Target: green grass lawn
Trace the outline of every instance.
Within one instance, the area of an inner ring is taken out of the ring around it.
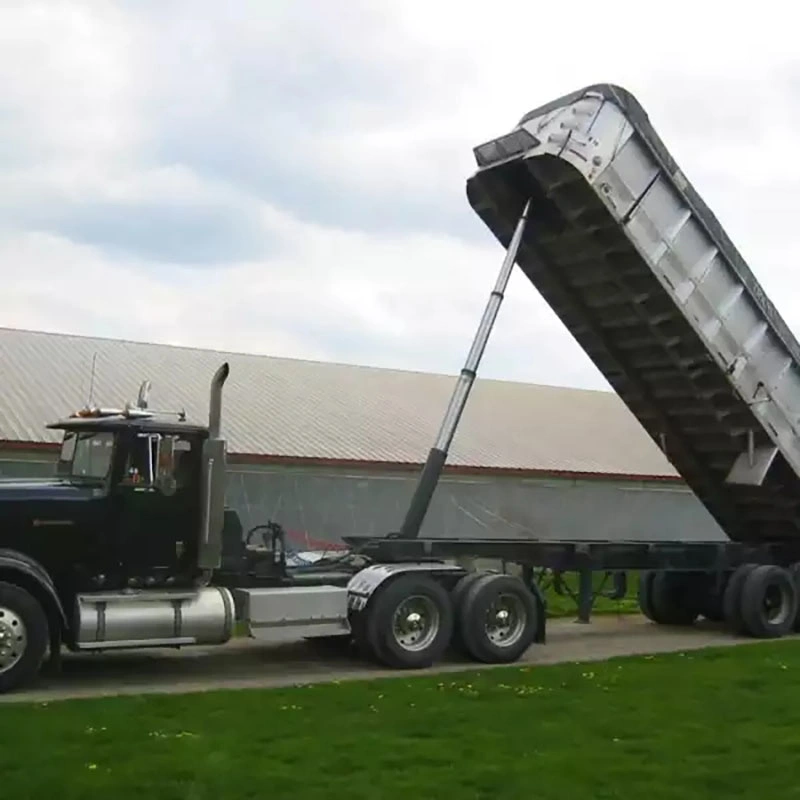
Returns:
[[[563,800],[571,798],[665,798],[798,797],[800,789],[800,642],[787,641],[691,653],[560,666],[514,667],[466,673],[276,690],[229,692],[179,696],[136,697],[0,707],[0,765],[4,798],[113,798],[117,800],[228,800],[232,798],[370,798],[461,798]]]

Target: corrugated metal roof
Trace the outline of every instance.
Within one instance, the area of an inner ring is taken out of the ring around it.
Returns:
[[[322,459],[412,463],[423,462],[434,439],[454,384],[454,376],[449,376],[95,338],[0,328],[0,441],[54,442],[59,435],[43,426],[85,405],[88,399],[92,361],[96,353],[94,401],[102,405],[116,405],[135,399],[141,380],[152,380],[151,407],[162,409],[185,408],[191,421],[205,421],[208,407],[208,384],[214,371],[224,359],[232,365],[223,404],[223,428],[232,453]],[[449,464],[472,467],[651,476],[675,476],[675,472],[632,415],[614,393],[478,379],[451,449]]]

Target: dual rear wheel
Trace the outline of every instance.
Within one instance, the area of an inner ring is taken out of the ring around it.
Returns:
[[[645,573],[640,577],[639,602],[642,612],[653,622],[668,625],[691,625],[701,616],[713,621],[723,621],[732,633],[758,638],[779,638],[799,629],[798,610],[800,603],[800,564],[789,569],[776,565],[743,564],[728,575],[718,575],[713,573],[669,571]]]
[[[408,573],[399,576],[377,590],[354,627],[355,638],[363,652],[382,664],[394,668],[416,669],[430,666],[443,658],[451,645],[462,654],[484,663],[508,663],[517,660],[536,639],[542,612],[536,598],[520,579],[509,575],[472,573],[460,579],[450,591],[435,577],[422,573]]]

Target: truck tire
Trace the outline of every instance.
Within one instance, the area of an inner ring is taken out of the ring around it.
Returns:
[[[14,584],[0,581],[0,694],[22,687],[30,682],[38,674],[46,654],[49,641],[49,628],[46,615],[39,602],[28,592]]]
[[[798,593],[798,597],[800,597],[800,562],[791,565],[789,572],[793,579]],[[792,632],[800,632],[800,601],[798,604],[798,611],[795,615],[792,627]]]
[[[693,624],[699,615],[699,606],[697,601],[696,582],[695,577],[688,573],[665,571],[658,571],[653,579],[652,584],[650,602],[654,620],[659,624],[674,626],[688,626]]]
[[[712,573],[707,575],[707,581],[703,589],[701,604],[701,615],[706,619],[712,622],[719,623],[724,622],[724,610],[723,606],[724,588],[724,583],[719,580],[717,575]]]
[[[741,565],[733,571],[728,580],[723,596],[723,612],[724,620],[729,630],[735,634],[742,634],[746,632],[742,616],[742,590],[744,583],[751,571],[756,568],[756,564],[749,563]]]
[[[451,643],[452,649],[457,653],[461,655],[469,655],[469,652],[463,640],[460,630],[462,625],[461,620],[463,616],[463,605],[466,594],[470,587],[477,581],[484,577],[486,573],[476,571],[467,574],[460,578],[451,591],[451,596],[454,612],[454,628]]]
[[[741,618],[746,633],[756,638],[779,638],[788,634],[792,629],[797,613],[798,599],[797,588],[791,574],[785,569],[776,565],[761,565],[750,571],[747,575],[741,590]]]
[[[535,597],[520,579],[509,575],[489,574],[472,583],[464,595],[459,621],[459,635],[467,651],[475,660],[487,663],[510,663],[515,661],[533,644],[538,628],[538,605]]]
[[[375,658],[387,666],[400,669],[419,669],[431,666],[443,656],[451,640],[454,627],[454,613],[450,594],[437,580],[427,575],[409,573],[400,576],[378,590],[368,606],[365,624],[365,635],[370,649]]]
[[[640,574],[638,590],[638,601],[641,612],[648,619],[653,622],[657,622],[654,616],[654,612],[652,604],[652,586],[655,576],[655,572],[651,571],[644,571]]]

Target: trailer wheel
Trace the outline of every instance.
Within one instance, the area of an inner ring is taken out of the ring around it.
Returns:
[[[653,608],[652,601],[652,587],[656,572],[650,571],[643,571],[640,575],[639,579],[638,594],[638,601],[641,612],[648,619],[653,622],[657,622]]]
[[[517,660],[533,643],[538,629],[538,608],[536,599],[521,580],[513,576],[500,574],[489,574],[472,583],[466,592],[459,617],[459,634],[469,654],[476,660],[486,663],[509,663]]]
[[[49,640],[49,628],[47,618],[39,602],[29,593],[16,585],[0,581],[0,694],[20,687],[32,680],[38,673],[46,654]]]
[[[742,586],[740,607],[742,622],[746,633],[756,638],[779,638],[791,632],[797,614],[798,598],[796,584],[787,570],[775,565],[761,565],[749,572]]]
[[[798,610],[795,616],[792,627],[792,632],[800,632],[800,562],[796,562],[790,566],[788,571],[792,578],[798,594]]]
[[[707,581],[703,591],[701,606],[701,615],[711,622],[719,623],[724,621],[725,617],[723,603],[725,585],[715,573],[707,574]]]
[[[390,667],[404,669],[416,669],[428,667],[441,658],[450,643],[454,626],[454,614],[450,594],[434,579],[428,575],[407,574],[400,576],[378,591],[367,609],[366,633],[371,651],[378,660]]]
[[[661,625],[685,626],[692,625],[699,614],[699,605],[697,601],[696,584],[696,577],[689,573],[666,571],[658,571],[653,579],[650,594],[650,602],[654,620]]]
[[[730,631],[735,634],[742,634],[746,632],[742,616],[742,591],[744,583],[748,576],[758,565],[749,563],[741,565],[733,571],[729,578],[723,594],[723,614],[725,622]]]

